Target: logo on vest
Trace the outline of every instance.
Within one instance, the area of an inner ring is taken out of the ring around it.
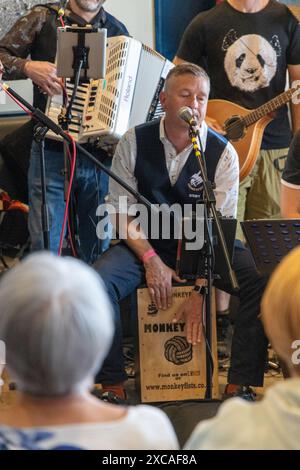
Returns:
[[[188,186],[191,191],[198,192],[202,191],[203,187],[203,181],[201,176],[200,175],[200,170],[199,172],[192,175],[188,183]]]

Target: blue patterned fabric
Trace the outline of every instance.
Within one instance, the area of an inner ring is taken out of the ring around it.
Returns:
[[[71,450],[84,450],[80,447],[71,445],[70,443],[62,443],[55,445],[47,445],[47,441],[55,441],[55,433],[53,432],[31,430],[29,429],[25,431],[12,428],[0,428],[0,450]]]

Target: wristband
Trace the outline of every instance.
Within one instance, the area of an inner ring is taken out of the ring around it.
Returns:
[[[150,249],[144,253],[141,259],[143,263],[144,263],[154,256],[156,256],[156,254],[155,250],[151,248],[152,249]]]

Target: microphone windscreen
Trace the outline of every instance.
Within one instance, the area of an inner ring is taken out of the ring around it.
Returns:
[[[178,116],[185,121],[185,122],[190,123],[190,121],[194,118],[192,109],[190,107],[184,106],[179,109]]]

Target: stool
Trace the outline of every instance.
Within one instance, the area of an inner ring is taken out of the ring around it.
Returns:
[[[174,314],[182,302],[188,298],[192,289],[191,285],[178,285],[173,288],[173,303],[170,309],[159,311],[151,301],[147,287],[137,288],[138,336],[138,354],[136,372],[136,386],[140,393],[141,403],[195,400],[205,399],[206,385],[206,355],[205,338],[195,346],[188,344],[185,335],[185,320],[173,323]],[[214,293],[213,288],[211,321],[212,329],[212,342],[211,346],[214,365],[212,381],[212,398],[219,399],[216,324]]]

